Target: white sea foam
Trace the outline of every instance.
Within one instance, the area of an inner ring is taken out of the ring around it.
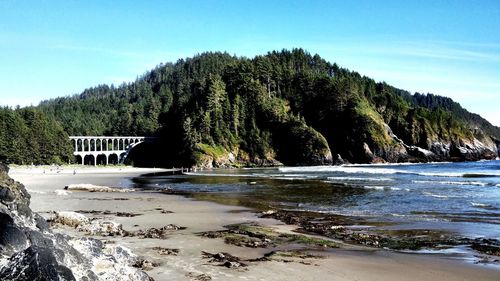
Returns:
[[[492,206],[491,205],[482,203],[475,202],[471,202],[471,205],[475,207],[483,208],[487,208]]]
[[[80,191],[97,192],[130,192],[134,190],[132,189],[118,188],[114,188],[106,186],[95,185],[91,184],[70,184],[65,187],[66,190]]]
[[[56,190],[54,191],[56,195],[61,196],[66,196],[72,193],[71,191],[63,190]]]
[[[435,177],[462,177],[463,175],[463,173],[439,173],[421,172],[414,172],[416,173],[411,172],[407,172],[408,174],[412,174],[424,176]]]
[[[363,186],[363,188],[367,189],[380,190],[384,190],[388,191],[390,190],[395,191],[399,191],[402,189],[397,187],[383,186]]]
[[[406,171],[395,169],[389,168],[373,167],[351,166],[312,166],[308,167],[282,167],[278,170],[285,173],[290,172],[338,172],[351,173],[355,173],[364,174],[362,173],[371,174],[388,174],[403,173]]]
[[[9,260],[9,256],[4,255],[0,255],[0,269],[8,265]]]
[[[27,191],[31,194],[46,194],[46,192],[37,190],[27,189]]]
[[[423,192],[424,195],[433,197],[437,198],[441,198],[446,199],[450,197],[446,195],[433,194],[435,193],[427,192]]]
[[[362,188],[369,189],[380,190],[384,190],[387,188],[384,186],[365,186]]]
[[[481,186],[485,186],[489,184],[485,182],[469,181],[438,181],[418,180],[414,180],[411,182],[415,183],[428,184],[432,184],[451,185],[464,185]]]
[[[338,176],[340,177],[327,177],[328,180],[337,181],[337,180],[344,181],[373,181],[377,182],[384,181],[394,181],[394,179],[390,178],[373,178],[355,177],[342,177]]]
[[[195,172],[185,172],[184,175],[199,176],[212,176],[217,177],[215,176],[224,177],[258,177],[257,175],[253,174],[232,174],[214,173]]]

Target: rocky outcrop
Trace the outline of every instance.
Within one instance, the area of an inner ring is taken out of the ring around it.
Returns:
[[[373,152],[367,144],[363,142],[363,151],[368,162],[372,163],[391,162],[420,162],[443,161],[475,161],[483,159],[494,159],[499,156],[496,142],[491,138],[477,131],[470,137],[456,137],[453,139],[443,139],[436,136],[427,138],[423,145],[411,144],[406,143],[394,133],[390,127],[384,123],[386,135],[390,138],[384,146],[375,148]]]
[[[29,208],[30,196],[23,185],[11,179],[8,175],[8,167],[0,163],[0,280],[125,280],[150,280],[149,275],[132,266],[138,258],[127,249],[118,245],[104,245],[100,240],[89,238],[82,238],[76,239],[65,235],[54,233],[50,230],[47,221]],[[71,218],[73,223],[78,223],[78,218]]]

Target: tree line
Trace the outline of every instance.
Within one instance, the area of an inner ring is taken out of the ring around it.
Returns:
[[[6,163],[27,164],[63,164],[73,160],[71,146],[68,139],[68,136],[58,121],[48,116],[40,110],[32,107],[14,109],[7,107],[0,107],[0,162]]]
[[[70,135],[154,135],[162,138],[158,148],[163,152],[152,156],[165,165],[175,164],[190,165],[198,163],[209,155],[215,158],[231,153],[242,162],[264,164],[276,159],[288,164],[311,164],[320,162],[328,150],[353,162],[367,162],[363,148],[365,143],[376,154],[390,161],[400,161],[392,153],[395,146],[386,125],[407,144],[428,148],[433,141],[450,141],[473,138],[478,132],[471,128],[479,128],[482,133],[500,139],[500,130],[478,115],[470,113],[449,98],[432,95],[412,94],[328,62],[318,55],[312,55],[301,49],[273,51],[273,52],[252,58],[239,57],[219,52],[204,53],[172,63],[161,64],[141,76],[134,82],[118,85],[101,85],[87,89],[80,94],[43,101],[37,108],[50,120],[56,120],[54,125]]]

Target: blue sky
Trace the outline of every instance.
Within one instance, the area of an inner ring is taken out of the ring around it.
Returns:
[[[40,100],[77,93],[88,87],[104,83],[119,84],[124,81],[130,81],[160,63],[172,61],[206,51],[224,51],[241,56],[251,56],[285,48],[301,47],[330,61],[373,78],[413,92],[430,92],[451,97],[471,111],[478,113],[500,127],[500,115],[497,111],[500,106],[500,0],[452,1],[441,0],[427,1],[249,1],[228,0],[172,1],[10,1],[0,0],[0,105],[36,105]]]

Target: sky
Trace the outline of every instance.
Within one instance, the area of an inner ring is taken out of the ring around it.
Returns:
[[[37,105],[41,100],[80,93],[85,89],[100,84],[118,84],[131,81],[161,63],[170,62],[207,51],[223,51],[240,56],[251,57],[274,50],[303,48],[341,66],[408,91],[449,96],[470,111],[480,114],[495,125],[500,126],[500,12],[500,0],[458,0],[384,1],[380,0],[338,1],[223,0],[175,1],[92,1],[54,0],[16,1],[0,0],[0,105]]]

